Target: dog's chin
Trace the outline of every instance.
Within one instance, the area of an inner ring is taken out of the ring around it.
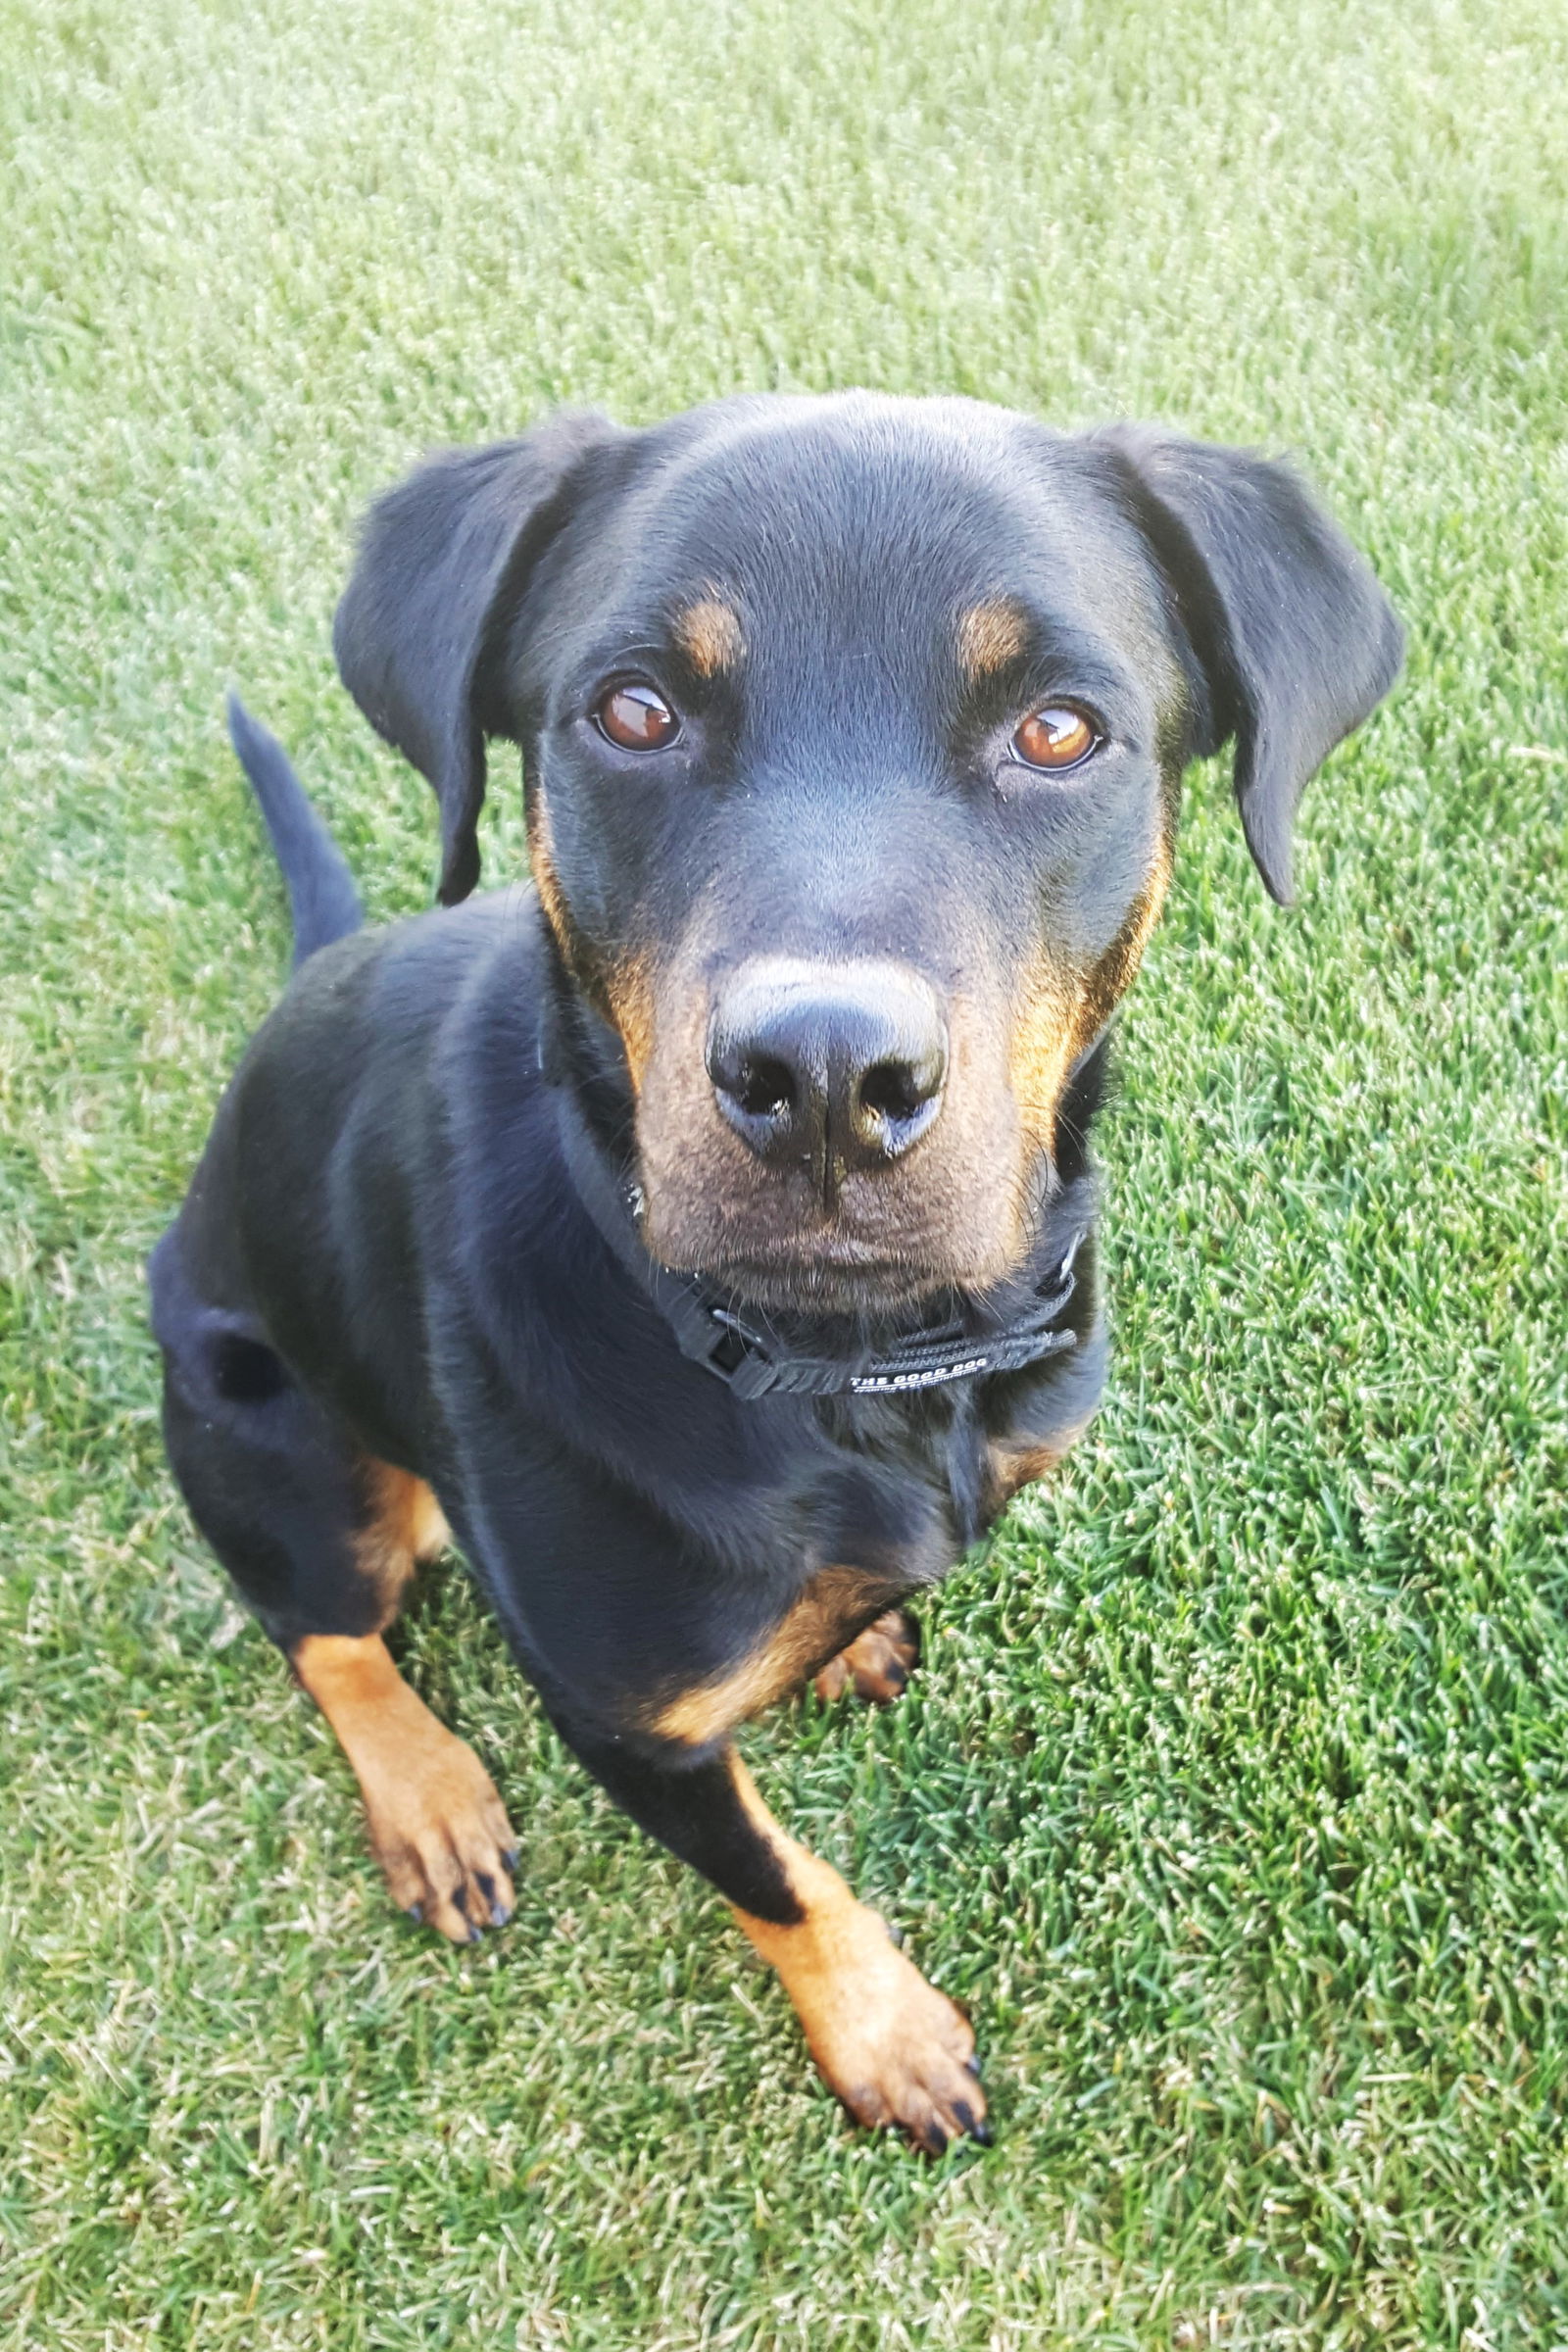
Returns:
[[[950,1253],[922,1250],[894,1254],[838,1238],[804,1237],[799,1243],[683,1250],[677,1257],[666,1257],[652,1233],[646,1238],[664,1263],[771,1311],[813,1317],[828,1315],[882,1319],[915,1313],[936,1295],[961,1288],[980,1288],[996,1277],[994,1268],[964,1259],[960,1264]]]
[[[947,1286],[949,1278],[926,1270],[895,1265],[844,1265],[829,1261],[741,1260],[718,1261],[696,1271],[710,1283],[769,1310],[807,1316],[885,1317],[915,1310],[933,1292]]]
[[[1009,1272],[1019,1245],[1010,1193],[998,1184],[948,1185],[905,1188],[903,1194],[860,1177],[847,1183],[834,1209],[826,1212],[808,1187],[773,1187],[762,1196],[708,1178],[702,1170],[651,1165],[644,1155],[643,1243],[661,1263],[777,1313],[920,1321],[922,1305],[945,1293],[988,1288]]]

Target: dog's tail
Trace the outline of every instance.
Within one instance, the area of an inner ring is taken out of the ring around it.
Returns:
[[[231,742],[255,793],[289,894],[293,923],[295,970],[318,949],[357,930],[363,919],[363,910],[348,864],[321,816],[313,806],[279,741],[248,712],[236,694],[228,694],[227,714]]]

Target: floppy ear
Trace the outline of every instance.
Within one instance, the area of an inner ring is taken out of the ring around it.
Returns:
[[[468,896],[480,874],[475,826],[485,792],[485,735],[508,732],[508,712],[495,705],[489,662],[502,619],[513,607],[528,569],[569,506],[575,471],[588,453],[622,435],[601,416],[563,414],[512,442],[438,454],[372,507],[364,526],[357,561],[336,614],[333,645],[343,680],[374,727],[425,774],[439,801],[444,854],[438,895],[448,906]]]
[[[1170,580],[1207,686],[1209,712],[1190,753],[1203,757],[1235,735],[1235,787],[1249,846],[1270,895],[1282,905],[1290,903],[1292,823],[1304,784],[1335,745],[1370,714],[1396,677],[1402,659],[1403,629],[1367,564],[1288,466],[1245,451],[1205,444],[1146,427],[1111,427],[1094,437],[1117,465],[1142,525]]]

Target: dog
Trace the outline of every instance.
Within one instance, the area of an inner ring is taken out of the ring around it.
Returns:
[[[1143,426],[1066,435],[982,403],[858,395],[732,397],[641,431],[567,413],[503,445],[435,456],[372,508],[335,624],[340,673],[370,721],[434,786],[442,832],[441,907],[368,933],[347,867],[276,743],[236,706],[230,721],[293,899],[297,973],[225,1093],[188,1197],[150,1263],[170,1458],[198,1526],[345,1748],[393,1899],[459,1943],[508,1919],[519,1843],[487,1772],[402,1679],[384,1642],[415,1565],[457,1542],[560,1735],[618,1806],[715,1886],[790,1993],[820,2074],[860,2124],[900,2129],[926,2151],[989,2134],[971,2027],[830,1870],[774,1823],[733,1748],[736,1726],[802,1684],[894,1699],[916,1657],[906,1601],[941,1579],[1024,1485],[1056,1465],[1092,1416],[1106,1372],[1088,1136],[1104,1085],[1108,1034],[1167,890],[1184,767],[1233,739],[1241,824],[1266,889],[1289,900],[1293,818],[1305,779],[1395,681],[1402,631],[1369,568],[1285,465]],[[533,884],[474,898],[488,738],[521,745]]]

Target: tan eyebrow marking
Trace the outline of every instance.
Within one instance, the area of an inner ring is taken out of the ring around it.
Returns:
[[[715,595],[705,596],[687,608],[677,618],[674,630],[675,638],[700,675],[708,679],[736,664],[744,652],[744,640],[739,617],[732,608]]]
[[[1028,642],[1025,618],[1010,599],[997,596],[969,608],[959,614],[957,633],[959,661],[971,680],[1001,668],[1020,655]]]

